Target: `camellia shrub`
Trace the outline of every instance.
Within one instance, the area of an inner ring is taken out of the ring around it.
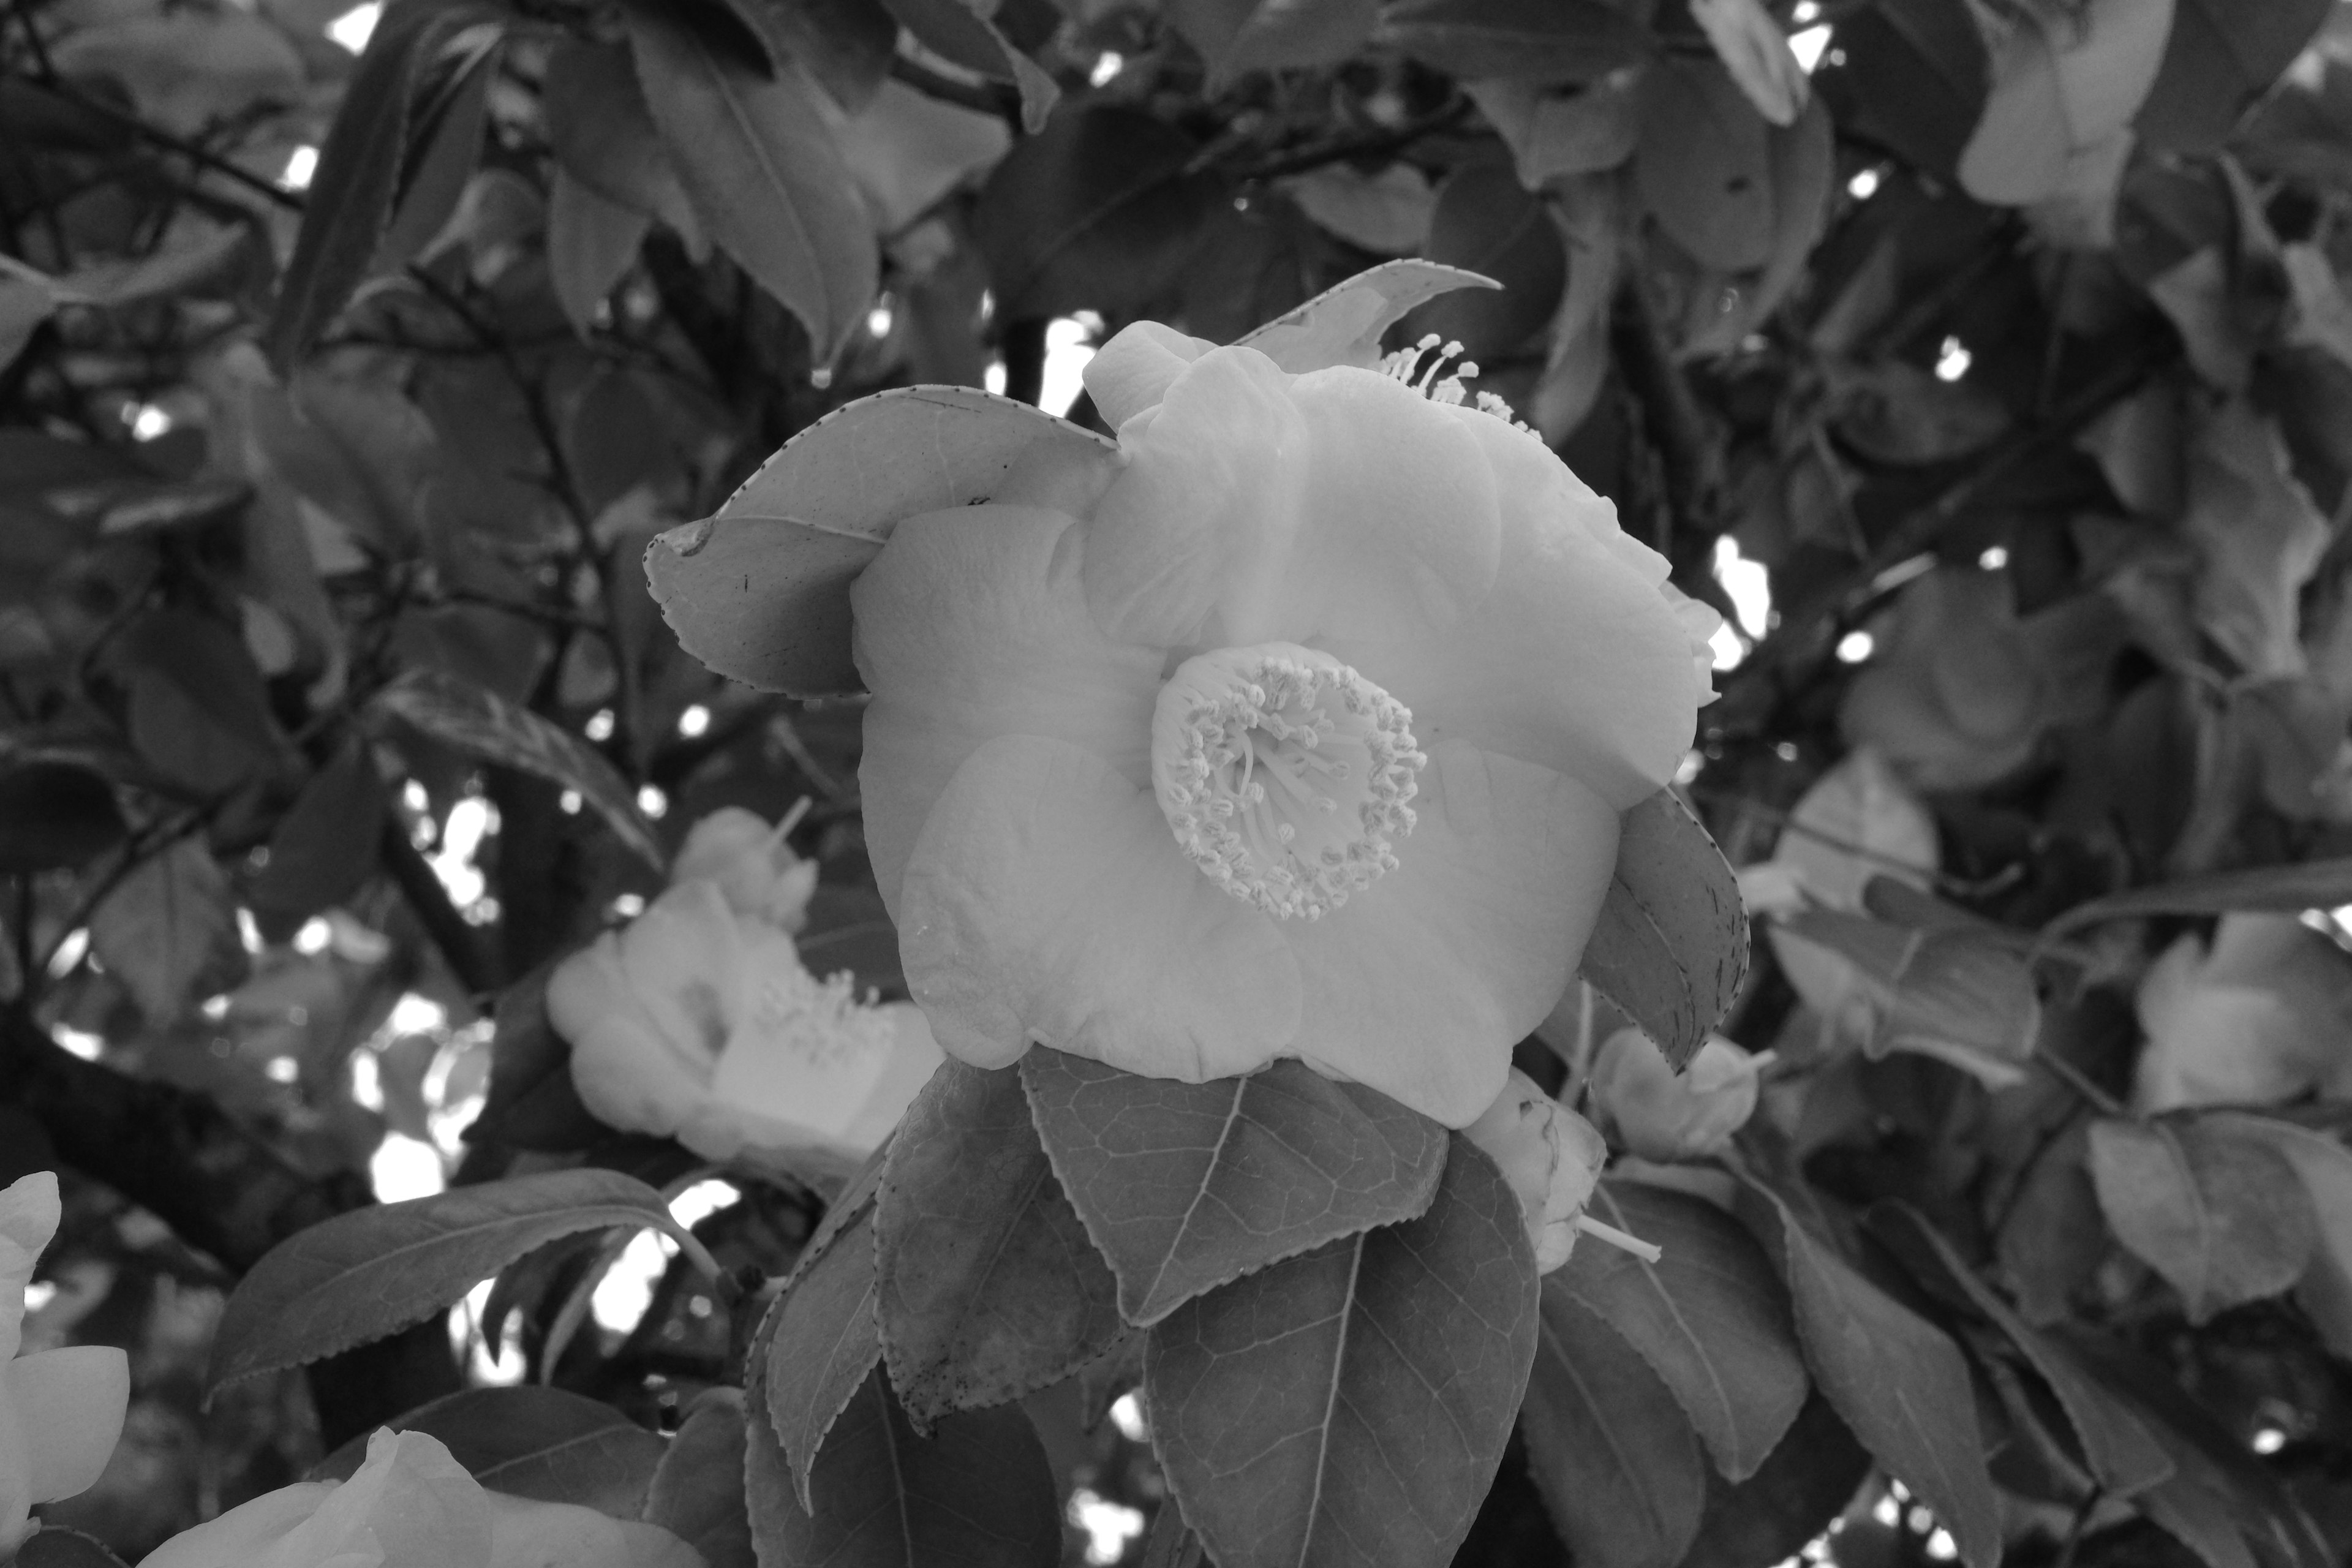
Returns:
[[[2352,6],[2303,0],[11,0],[0,26],[0,1559],[32,1568],[2323,1568],[2352,1546]]]

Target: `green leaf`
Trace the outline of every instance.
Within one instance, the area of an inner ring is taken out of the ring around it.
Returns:
[[[560,171],[604,200],[667,225],[698,254],[704,248],[702,227],[656,129],[629,48],[619,43],[593,44],[567,39],[550,52],[541,95],[548,138]]]
[[[1328,67],[1348,59],[1364,44],[1372,28],[1380,0],[1334,0],[1321,5],[1299,5],[1294,0],[1168,0],[1167,19],[1198,51],[1208,67],[1212,89],[1248,71]]]
[[[249,901],[267,927],[283,933],[311,915],[350,900],[376,870],[386,807],[371,749],[354,740],[339,750],[310,780],[270,836],[268,862],[248,885]]]
[[[2210,1112],[2203,1119],[2206,1125],[2225,1129],[2231,1135],[2264,1145],[2288,1163],[2309,1196],[2316,1225],[2313,1258],[2297,1295],[2326,1345],[2340,1358],[2352,1360],[2352,1151],[2326,1133],[2271,1118],[2229,1112]]]
[[[957,64],[989,79],[1013,81],[1021,92],[1023,130],[1033,137],[1045,128],[1049,113],[1060,93],[1051,76],[1008,40],[989,18],[994,8],[962,0],[883,0],[886,6],[921,43]]]
[[[60,1526],[41,1526],[26,1542],[14,1560],[17,1568],[128,1568],[102,1542],[82,1532]]]
[[[567,318],[580,335],[586,337],[596,325],[599,307],[635,261],[651,222],[637,209],[609,200],[559,165],[551,175],[548,218],[547,254],[551,283]]]
[[[1418,305],[1445,293],[1463,289],[1494,289],[1502,286],[1490,278],[1426,260],[1407,258],[1384,262],[1352,276],[1276,319],[1247,332],[1236,342],[1267,354],[1284,370],[1295,374],[1342,364],[1370,368],[1380,358],[1381,336]]]
[[[1420,1218],[1360,1234],[1274,1265],[1184,1303],[1150,1331],[1145,1348],[1145,1395],[1171,1493],[1220,1568],[1315,1568],[1366,1562],[1367,1543],[1377,1542],[1382,1564],[1442,1566],[1463,1540],[1495,1474],[1528,1375],[1538,1332],[1538,1287],[1518,1203],[1484,1152],[1455,1136],[1436,1197]]]
[[[150,1026],[160,1027],[176,1021],[197,993],[212,994],[236,983],[247,962],[236,928],[234,898],[226,879],[202,840],[183,838],[145,858],[113,888],[93,914],[89,926],[92,950],[130,991]]]
[[[1882,1201],[1866,1216],[1870,1228],[1931,1291],[1989,1320],[2016,1347],[2054,1394],[2093,1475],[2109,1494],[2128,1498],[2161,1481],[2173,1472],[2172,1461],[2135,1413],[2110,1395],[2063,1343],[2032,1329],[1969,1267],[1948,1240],[1923,1214],[1903,1203]]]
[[[1992,52],[1990,89],[1980,119],[1958,164],[1958,181],[1978,200],[2001,205],[2027,205],[2052,195],[2064,184],[2070,162],[2125,131],[2148,95],[2165,52],[2175,0],[2088,0],[2075,14],[2046,26],[2033,11],[2018,12]]]
[[[397,272],[438,237],[457,213],[480,161],[492,72],[488,50],[460,61],[457,75],[431,96],[432,113],[418,117],[411,131],[411,152],[396,205],[370,269],[373,273]]]
[[[514,1178],[341,1215],[299,1233],[269,1251],[238,1284],[222,1315],[206,1375],[207,1387],[320,1359],[403,1330],[458,1300],[476,1284],[544,1243],[580,1231],[620,1226],[676,1228],[658,1192],[612,1170],[583,1168]]]
[[[1855,100],[1854,123],[1920,170],[1947,181],[1956,179],[1958,161],[1983,113],[1990,71],[1984,39],[1964,0],[1882,0],[1839,20],[1835,37],[1845,58],[1843,67],[1828,65],[1817,75],[1825,93],[1843,91]]]
[[[1775,216],[1767,123],[1719,61],[1675,58],[1654,64],[1644,79],[1640,105],[1641,140],[1633,162],[1635,184],[1646,207],[1673,239],[1705,267],[1726,273],[1762,268],[1771,257]]]
[[[1056,116],[1041,133],[1020,142],[988,176],[972,216],[973,236],[994,281],[997,320],[1020,321],[1091,309],[1111,316],[1131,315],[1172,285],[1197,242],[1219,195],[1211,176],[1186,173],[1199,148],[1190,136],[1150,114],[1117,104],[1093,104]]]
[[[1966,1568],[1995,1568],[2002,1555],[2000,1509],[1986,1466],[1967,1363],[1958,1346],[1942,1331],[1873,1283],[1801,1224],[1779,1194],[1750,1181],[1738,1193],[1739,1217],[1763,1244],[1790,1289],[1799,1338],[1818,1385],[1845,1423],[1893,1476],[1916,1491],[1953,1537]]]
[[[1559,306],[1568,281],[1568,252],[1546,203],[1524,189],[1507,163],[1471,163],[1454,170],[1439,187],[1424,252],[1429,260],[1495,280],[1494,290],[1450,292],[1415,310],[1405,331],[1414,338],[1431,332],[1463,344],[1466,358],[1480,363],[1496,363],[1513,355],[1547,327]]]
[[[2191,592],[2195,620],[2249,676],[2292,676],[2305,673],[2308,660],[2300,640],[2299,595],[2331,544],[2332,526],[2294,472],[2277,429],[2246,400],[2232,400],[2199,418],[2189,443],[2182,531],[2204,558]]]
[[[610,1405],[556,1388],[526,1385],[467,1389],[433,1401],[385,1424],[396,1431],[419,1431],[441,1440],[467,1472],[489,1489],[536,1500],[583,1505],[620,1519],[636,1519],[670,1444],[626,1418]],[[365,1459],[368,1437],[362,1433],[315,1466],[307,1479],[347,1481]]]
[[[375,694],[373,704],[442,742],[490,762],[511,766],[574,790],[602,816],[624,845],[657,870],[667,865],[667,857],[623,778],[604,758],[562,727],[483,688],[441,671],[412,668]]]
[[[0,773],[0,872],[17,874],[78,867],[121,842],[128,829],[106,777],[79,764],[59,761],[24,761]]]
[[[646,569],[654,596],[686,650],[719,673],[756,687],[806,697],[856,692],[860,682],[850,652],[849,587],[902,518],[986,500],[1017,459],[1045,443],[1041,456],[1073,464],[1116,462],[1116,445],[1081,427],[1013,400],[971,388],[927,386],[894,389],[842,407],[793,437],[710,518],[661,533],[646,551]]]
[[[297,375],[289,390],[257,388],[251,402],[254,435],[271,468],[375,551],[394,557],[415,552],[422,534],[425,491],[443,463],[433,426],[422,410],[392,386],[334,377],[312,370]]]
[[[264,341],[270,359],[282,369],[290,368],[334,320],[370,268],[394,210],[409,138],[411,103],[440,54],[467,28],[500,20],[497,9],[462,0],[402,0],[390,5],[372,35],[320,154],[300,229]]]
[[[577,1152],[614,1136],[582,1103],[569,1071],[570,1047],[553,1030],[546,1016],[545,990],[551,960],[501,993],[495,1008],[492,1060],[484,1110],[464,1135],[469,1143],[494,1142],[514,1148],[546,1152]]]
[[[1072,1203],[1117,1279],[1118,1309],[1131,1323],[1152,1324],[1202,1292],[1336,1239],[1423,1215],[1437,1191],[1449,1142],[1439,1125],[1364,1086],[1335,1082],[1296,1061],[1278,1061],[1257,1074],[1196,1084],[1145,1078],[1039,1046],[1024,1056],[1019,1070],[1037,1128]]]
[[[149,612],[132,625],[107,657],[129,687],[128,726],[132,742],[142,754],[180,784],[205,795],[225,792],[283,759],[285,752],[261,677],[241,638],[226,626],[194,610],[168,607]]]
[[[1034,1429],[1018,1406],[950,1412],[928,1439],[917,1433],[878,1368],[857,1387],[827,1437],[810,1480],[813,1506],[805,1509],[780,1476],[755,1430],[749,1474],[753,1525],[764,1561],[838,1568],[924,1568],[951,1563],[959,1568],[1055,1568],[1061,1561],[1063,1533],[1054,1474]]]
[[[1838,435],[1865,457],[1886,465],[1910,465],[1943,462],[1979,450],[2001,436],[2011,423],[2007,405],[1979,382],[1946,380],[1908,362],[1891,360],[1866,366],[1827,366]]]
[[[1753,1239],[1730,1217],[1702,1199],[1631,1181],[1611,1180],[1596,1190],[1591,1214],[1663,1248],[1654,1263],[1617,1248],[1587,1242],[1546,1283],[1547,1297],[1564,1293],[1614,1330],[1662,1379],[1724,1475],[1736,1482],[1754,1475],[1798,1417],[1810,1386],[1784,1289]]]
[[[662,1453],[646,1496],[642,1518],[671,1531],[699,1552],[705,1568],[758,1568],[746,1499],[747,1418],[742,1391],[715,1386],[697,1395],[677,1432]]]
[[[1600,0],[1402,0],[1383,7],[1374,39],[1465,80],[1496,78],[1558,83],[1588,83],[1645,59],[1655,46],[1651,35],[1621,7]]]
[[[2017,1081],[2041,1026],[2041,1005],[2031,965],[2005,932],[1969,926],[1907,927],[1838,910],[1809,910],[1782,920],[1775,928],[1783,939],[1822,948],[1849,962],[1852,990],[1839,1004],[1858,1013],[1864,1050],[1874,1058],[1894,1050],[1914,1051],[1945,1059],[1993,1085]]]
[[[816,362],[828,363],[860,324],[878,286],[878,258],[869,222],[842,155],[815,103],[815,89],[795,65],[764,79],[712,49],[707,40],[664,12],[638,4],[627,11],[640,82],[651,114],[701,223],[718,243],[807,328]]]
[[[2053,919],[2043,931],[2046,940],[2054,940],[2088,925],[2112,920],[2166,914],[2215,914],[2239,910],[2296,912],[2352,902],[2352,856],[2215,873],[2116,893],[2084,902]]]
[[[803,1510],[811,1507],[811,1473],[831,1427],[882,1356],[877,1310],[877,1262],[870,1207],[860,1203],[848,1221],[807,1258],[761,1328],[760,1347],[751,1359],[751,1379],[760,1384],[769,1422],[785,1458],[792,1489]]]
[[[1540,1333],[1520,1418],[1527,1443],[1530,1475],[1579,1568],[1675,1568],[1696,1535],[1707,1481],[1692,1426],[1659,1377],[1603,1320],[1589,1310],[1553,1277],[1543,1288]]]
[[[1019,1070],[985,1071],[951,1059],[940,1068],[908,1109],[885,1171],[874,1220],[880,1332],[895,1389],[919,1430],[953,1410],[997,1405],[1065,1379],[1108,1350],[1122,1331],[1114,1279],[1066,1197],[1038,1138]]]
[[[773,59],[798,59],[841,108],[853,116],[866,108],[887,78],[898,35],[898,20],[877,0],[730,0],[735,12],[761,37]]]
[[[2216,152],[2248,109],[2273,85],[2329,16],[2329,0],[2273,0],[2270,4],[2247,5],[2230,0],[2175,0],[2171,28],[2155,80],[2132,122],[2137,132],[2152,146],[2183,155]]]
[[[2104,1210],[2119,1241],[2180,1291],[2191,1323],[2200,1323],[2225,1308],[2283,1292],[2301,1278],[2314,1253],[2315,1221],[2310,1201],[2288,1161],[2263,1142],[2235,1134],[2228,1124],[2200,1121],[2139,1122],[2105,1119],[2090,1127],[2090,1170]]]
[[[1798,1554],[1853,1498],[1871,1468],[1871,1458],[1824,1397],[1815,1390],[1783,1438],[1752,1478],[1732,1486],[1712,1474],[1707,1479],[1707,1500],[1696,1538],[1679,1568],[1759,1568]]]
[[[1633,1019],[1678,1068],[1695,1054],[1736,997],[1747,973],[1748,936],[1745,909],[1730,868],[1703,826],[1670,792],[1662,791],[1624,814],[1613,878],[1582,959],[1582,978]]]

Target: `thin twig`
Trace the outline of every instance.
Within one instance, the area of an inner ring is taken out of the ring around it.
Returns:
[[[2105,1116],[2121,1119],[2129,1117],[2128,1110],[2109,1093],[2092,1081],[2078,1068],[2038,1040],[2033,1048],[2033,1058],[2088,1103]]]
[[[1466,117],[1473,104],[1467,97],[1457,93],[1437,110],[1397,126],[1358,132],[1276,155],[1235,172],[1237,179],[1266,180],[1360,158],[1391,155],[1423,138],[1448,129]]]

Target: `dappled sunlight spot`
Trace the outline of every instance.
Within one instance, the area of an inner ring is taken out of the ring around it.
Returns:
[[[447,1019],[446,1009],[437,1003],[413,991],[402,995],[393,1007],[384,1026],[389,1035],[399,1035],[428,1033],[446,1026]]]
[[[711,710],[701,703],[688,705],[680,714],[677,723],[677,731],[682,737],[689,739],[698,738],[709,731],[711,719]]]
[[[101,1036],[60,1023],[50,1026],[50,1034],[59,1046],[69,1053],[86,1061],[97,1062],[102,1051],[105,1041]]]
[[[496,1280],[484,1280],[476,1285],[449,1316],[449,1330],[452,1347],[467,1364],[471,1382],[477,1386],[513,1386],[522,1383],[528,1367],[521,1342],[521,1314],[509,1316],[500,1343],[490,1345],[482,1323]]]
[[[1150,1429],[1139,1393],[1131,1391],[1119,1396],[1112,1405],[1109,1411],[1110,1419],[1123,1436],[1131,1442],[1143,1442],[1149,1440]]]
[[[660,788],[647,784],[639,789],[636,799],[640,810],[649,818],[658,819],[665,815],[668,807],[668,797]]]
[[[635,1328],[648,1310],[656,1287],[676,1250],[675,1245],[657,1233],[647,1229],[634,1237],[596,1287],[591,1298],[591,1313],[601,1327],[623,1334]]]
[[[1939,380],[1955,383],[1966,374],[1973,361],[1973,354],[1957,336],[1947,335],[1939,346],[1934,374]]]
[[[1983,550],[1979,558],[1979,564],[1981,569],[1990,572],[2003,570],[2009,563],[2010,553],[2006,547],[1997,544]]]
[[[1104,322],[1091,312],[1082,312],[1075,317],[1055,319],[1049,323],[1046,333],[1046,354],[1039,405],[1050,414],[1066,415],[1083,390],[1082,374],[1097,352],[1096,344]]]
[[[1874,638],[1869,631],[1856,630],[1844,634],[1834,647],[1835,658],[1842,663],[1857,664],[1867,660],[1874,650]]]
[[[1102,88],[1118,76],[1125,64],[1123,56],[1116,51],[1106,51],[1099,56],[1088,73],[1088,84],[1095,88]]]
[[[2266,1456],[2275,1454],[2285,1447],[2287,1440],[2287,1433],[2276,1427],[2265,1427],[2254,1433],[2250,1445],[2256,1454]]]
[[[1878,191],[1884,178],[1876,167],[1868,167],[1856,172],[1847,183],[1847,192],[1856,201],[1867,201]]]
[[[363,1047],[352,1053],[350,1058],[351,1093],[354,1104],[372,1112],[382,1113],[385,1103],[379,1062],[374,1050]]]
[[[583,726],[585,736],[590,742],[601,743],[610,739],[615,729],[615,716],[611,709],[600,709],[592,714]]]
[[[722,1179],[713,1178],[697,1183],[682,1191],[669,1205],[671,1214],[679,1224],[689,1228],[740,1201],[743,1194],[734,1184]]]
[[[1808,27],[1790,36],[1789,41],[1790,50],[1801,68],[1808,73],[1814,71],[1821,62],[1831,40],[1832,29],[1826,25]]]
[[[455,905],[461,912],[468,912],[484,902],[488,881],[473,861],[484,840],[499,830],[497,807],[483,796],[467,795],[453,805],[440,829],[438,847],[425,858]]]
[[[1717,540],[1714,553],[1713,572],[1732,603],[1740,629],[1752,638],[1761,638],[1769,628],[1772,603],[1768,571],[1761,563],[1744,559],[1735,540],[1727,535]]]
[[[333,942],[333,927],[324,918],[311,917],[299,929],[292,939],[292,945],[297,952],[306,956],[314,956],[325,951]]]
[[[440,1152],[429,1143],[400,1132],[390,1131],[369,1161],[370,1179],[379,1202],[393,1203],[437,1194],[446,1189],[446,1178]]]
[[[279,184],[283,189],[299,192],[306,190],[315,174],[320,152],[316,146],[301,145],[292,151],[279,177]]]
[[[1070,1523],[1087,1535],[1086,1561],[1099,1567],[1120,1562],[1129,1542],[1141,1537],[1147,1526],[1146,1516],[1139,1510],[1108,1500],[1090,1489],[1080,1486],[1072,1492],[1066,1516]]]
[[[355,56],[364,50],[380,19],[383,9],[381,0],[366,0],[330,21],[323,29],[327,37]]]
[[[611,910],[614,916],[624,920],[634,919],[644,911],[646,901],[643,895],[634,892],[624,892],[615,896],[612,901]]]
[[[168,411],[153,404],[143,404],[130,411],[128,420],[132,437],[142,442],[153,440],[169,432],[176,423]]]

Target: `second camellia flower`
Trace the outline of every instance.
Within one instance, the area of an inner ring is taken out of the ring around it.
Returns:
[[[899,925],[909,984],[947,1051],[982,1067],[1006,1066],[1035,1041],[1144,1075],[1201,1080],[1251,1071],[1284,1055],[1380,1089],[1453,1126],[1467,1126],[1503,1091],[1510,1047],[1549,1011],[1573,973],[1612,876],[1620,813],[1662,785],[1690,743],[1712,619],[1665,587],[1666,563],[1619,530],[1612,510],[1492,400],[1477,407],[1419,354],[1292,374],[1254,347],[1220,348],[1142,322],[1116,337],[1087,367],[1087,387],[1120,438],[1118,468],[1019,462],[986,504],[905,518],[852,590],[856,665],[870,692],[860,779],[878,889]]]

